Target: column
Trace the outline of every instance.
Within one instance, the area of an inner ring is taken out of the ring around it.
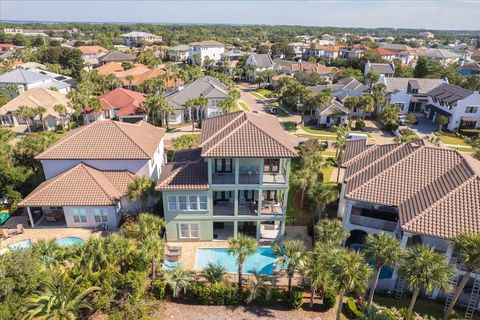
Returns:
[[[239,158],[235,158],[234,160],[233,158],[234,162],[235,178],[235,184],[238,185],[239,183]]]
[[[260,185],[263,184],[263,180],[264,166],[264,159],[261,159],[260,163],[259,178],[259,183]]]
[[[234,216],[238,216],[238,212],[239,198],[238,193],[239,191],[240,190],[236,189],[234,191]]]
[[[285,189],[281,191],[283,192],[282,210],[282,214],[285,218],[287,209],[288,195],[289,189]]]
[[[257,215],[260,216],[261,216],[261,212],[263,201],[263,190],[261,189],[256,190],[258,191],[258,201],[257,212],[258,210]]]
[[[30,223],[32,228],[36,227],[35,226],[34,221],[32,216],[30,207],[27,207],[27,211]]]
[[[212,184],[212,180],[213,172],[212,167],[213,159],[211,158],[207,158],[207,163],[208,179],[208,184],[210,185]]]
[[[234,238],[237,238],[238,234],[238,221],[234,221],[233,224],[234,222],[234,227],[233,225],[234,231],[234,235],[233,233]]]
[[[260,221],[256,221],[256,240],[259,241],[260,239],[261,227],[261,225]]]
[[[285,220],[282,220],[280,223],[280,236],[284,236],[285,234]]]
[[[286,184],[289,185],[290,168],[291,164],[291,159],[286,159],[286,169],[285,176]]]

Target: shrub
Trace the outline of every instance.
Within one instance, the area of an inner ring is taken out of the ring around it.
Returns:
[[[334,307],[336,302],[336,293],[331,291],[326,291],[323,298],[323,307],[327,310],[328,310]]]
[[[299,310],[303,305],[303,288],[299,287],[293,287],[290,293],[289,294],[289,303],[292,309],[293,308],[295,310]]]
[[[362,319],[364,318],[364,314],[357,309],[357,306],[355,301],[353,298],[349,298],[347,299],[346,308],[346,312],[349,317],[355,319]]]
[[[147,277],[146,272],[132,271],[128,271],[125,275],[121,274],[120,277],[119,282],[117,286],[126,297],[127,295],[131,297],[132,302],[136,302],[140,301],[143,297],[145,292],[144,291],[144,284]]]
[[[217,283],[210,286],[205,285],[201,284],[193,284],[190,289],[187,293],[187,299],[192,302],[207,305],[238,305],[244,303],[246,293],[241,291],[238,287],[228,285],[220,283]]]
[[[286,131],[295,131],[296,129],[296,123],[291,121],[287,122],[284,122],[283,124]]]
[[[387,308],[383,308],[382,312],[384,312],[382,313],[391,320],[398,320],[398,319],[391,310]]]
[[[288,296],[288,292],[276,288],[272,288],[269,292],[269,294],[266,293],[268,292],[262,292],[262,293],[257,299],[257,301],[260,305],[265,306],[270,306],[283,305],[286,300]]]
[[[166,292],[166,285],[163,281],[157,280],[155,281],[153,281],[151,285],[151,291],[155,299],[162,301],[165,300]]]
[[[359,130],[361,130],[365,127],[365,123],[363,119],[357,119],[355,122],[355,128]]]

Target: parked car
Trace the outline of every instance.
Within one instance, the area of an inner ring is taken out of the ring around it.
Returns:
[[[355,133],[351,133],[347,136],[346,140],[349,141],[366,140],[368,139],[368,135],[364,134]]]

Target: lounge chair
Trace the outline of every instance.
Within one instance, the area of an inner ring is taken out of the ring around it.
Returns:
[[[163,263],[162,268],[163,269],[167,271],[170,271],[178,267],[184,266],[183,265],[183,263],[179,262],[172,262],[168,260],[164,259]]]
[[[24,228],[23,224],[17,224],[16,229],[16,234],[20,234],[24,233]]]

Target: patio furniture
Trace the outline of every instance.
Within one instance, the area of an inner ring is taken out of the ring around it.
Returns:
[[[163,260],[162,269],[163,269],[167,271],[170,271],[178,267],[180,267],[184,264],[180,262],[173,262],[165,259]]]
[[[1,228],[0,231],[0,237],[3,238],[7,239],[8,238],[12,236],[13,234],[9,229],[5,228]]]
[[[24,233],[24,228],[23,224],[17,224],[16,229],[16,234],[20,234]]]

